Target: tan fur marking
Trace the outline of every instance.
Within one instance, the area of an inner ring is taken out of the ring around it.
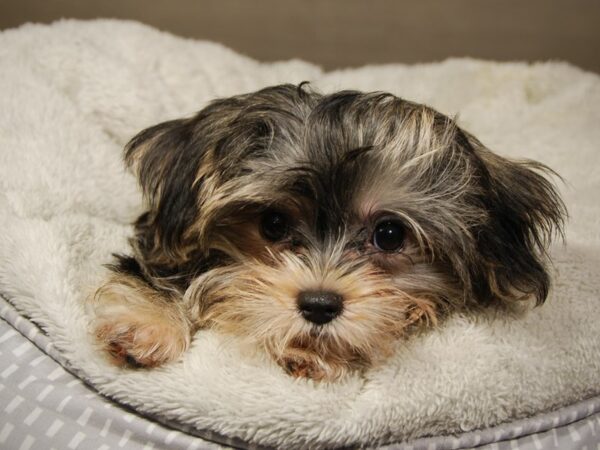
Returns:
[[[315,254],[301,256],[290,252],[282,252],[272,265],[256,261],[224,268],[210,280],[206,277],[196,280],[185,295],[189,304],[204,304],[204,309],[198,311],[201,326],[210,326],[230,335],[263,348],[288,372],[297,376],[307,376],[330,380],[339,377],[351,369],[359,369],[389,356],[393,342],[417,322],[433,325],[436,321],[434,303],[425,297],[419,297],[395,288],[388,277],[374,266],[346,259],[340,249],[332,249],[326,256]],[[334,290],[345,298],[343,315],[317,329],[302,318],[297,309],[296,300],[300,291],[313,289]]]
[[[98,290],[91,302],[95,315],[93,326],[98,343],[104,348],[114,364],[121,366],[129,364],[147,367],[152,367],[176,360],[188,348],[190,341],[190,326],[183,310],[178,304],[165,298],[136,280],[129,277],[115,275]]]

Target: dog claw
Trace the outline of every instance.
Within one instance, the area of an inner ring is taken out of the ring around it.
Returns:
[[[305,378],[312,379],[316,381],[324,380],[327,376],[327,372],[315,361],[301,356],[293,355],[283,357],[280,364],[288,374],[297,378]]]

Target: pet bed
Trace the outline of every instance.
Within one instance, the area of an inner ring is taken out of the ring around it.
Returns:
[[[600,442],[600,320],[599,295],[600,203],[600,77],[563,63],[496,63],[462,59],[417,66],[387,65],[325,73],[319,67],[299,61],[261,64],[216,44],[182,39],[133,22],[100,20],[91,22],[63,21],[48,25],[28,25],[0,34],[0,230],[0,447],[15,448],[212,448],[218,443],[238,447],[318,448],[372,446],[392,448],[468,448],[485,445],[497,448],[578,448]],[[141,197],[134,179],[122,168],[121,149],[130,136],[148,125],[193,113],[215,97],[227,96],[282,82],[297,83],[306,79],[323,92],[347,88],[388,91],[459,117],[459,123],[500,154],[538,159],[556,169],[566,180],[560,187],[571,215],[564,244],[551,248],[556,282],[546,305],[515,317],[489,313],[454,315],[437,330],[398,345],[395,355],[382,367],[331,385],[293,379],[267,358],[239,354],[215,333],[201,330],[180,362],[153,370],[123,370],[110,366],[91,344],[83,301],[103,275],[101,265],[110,260],[111,253],[126,250],[131,221],[141,212]]]

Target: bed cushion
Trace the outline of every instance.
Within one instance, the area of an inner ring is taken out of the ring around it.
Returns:
[[[162,421],[204,437],[214,434],[256,446],[319,447],[391,444],[409,439],[482,429],[572,405],[600,394],[599,224],[600,220],[600,78],[563,63],[513,64],[456,59],[434,64],[375,66],[325,73],[319,67],[299,61],[261,64],[214,43],[181,39],[133,22],[100,20],[87,22],[63,21],[49,25],[28,25],[0,34],[0,225],[0,292],[18,312],[40,326],[61,356],[62,364],[106,396]],[[501,155],[538,159],[556,169],[566,179],[561,188],[571,215],[564,244],[553,246],[555,284],[547,303],[525,315],[509,316],[493,312],[455,315],[436,330],[406,342],[399,342],[394,356],[383,366],[332,385],[290,378],[266,357],[242,355],[217,334],[203,329],[195,335],[192,347],[179,362],[154,370],[123,370],[108,365],[92,343],[83,302],[104,275],[102,264],[110,261],[111,252],[126,251],[131,222],[141,210],[141,195],[132,176],[122,169],[121,148],[140,129],[164,120],[190,115],[214,98],[249,91],[272,84],[305,80],[324,92],[341,89],[384,90],[458,116],[459,123]]]

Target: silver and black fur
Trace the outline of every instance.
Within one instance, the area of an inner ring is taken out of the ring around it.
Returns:
[[[546,176],[552,171],[535,161],[513,161],[497,155],[447,117],[429,107],[404,100],[387,93],[344,91],[322,96],[303,84],[274,86],[252,93],[216,100],[193,117],[166,122],[142,131],[126,146],[125,161],[139,179],[148,210],[136,220],[130,255],[118,255],[111,276],[94,297],[96,336],[117,363],[151,367],[179,358],[197,328],[212,327],[268,352],[289,374],[331,381],[350,370],[366,368],[389,356],[393,342],[425,324],[432,325],[454,310],[531,299],[541,305],[551,288],[546,251],[551,239],[561,232],[566,210],[556,190]]]

